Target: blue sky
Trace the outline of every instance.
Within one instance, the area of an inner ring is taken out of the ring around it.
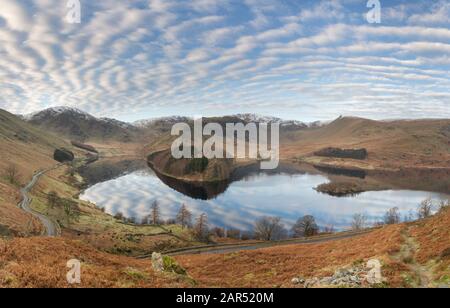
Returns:
[[[16,113],[28,113],[49,107],[62,105],[77,107],[98,116],[107,116],[129,121],[146,118],[173,115],[199,115],[208,116],[251,112],[307,121],[332,119],[340,115],[359,116],[376,119],[401,118],[450,117],[450,1],[381,1],[381,24],[369,24],[366,19],[367,0],[306,1],[300,0],[196,0],[190,1],[166,0],[80,1],[82,9],[81,24],[66,23],[67,8],[65,0],[1,0],[0,23],[0,107]]]

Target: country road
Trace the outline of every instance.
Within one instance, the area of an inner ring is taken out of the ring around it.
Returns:
[[[367,234],[373,231],[373,229],[357,232],[343,232],[331,235],[318,236],[310,238],[294,239],[270,242],[257,242],[237,244],[227,244],[209,245],[193,247],[190,247],[179,249],[163,252],[163,254],[171,256],[195,254],[215,254],[228,253],[274,247],[279,246],[302,244],[308,244],[321,243],[351,238]],[[151,258],[151,254],[138,257],[141,259]]]
[[[44,215],[33,210],[30,206],[32,200],[29,193],[38,181],[40,177],[46,173],[59,167],[61,165],[57,165],[57,166],[47,170],[41,171],[33,175],[32,180],[23,188],[20,191],[22,199],[20,203],[19,202],[19,207],[28,213],[35,217],[39,219],[44,226],[46,230],[46,236],[50,237],[54,237],[59,236],[60,232],[59,226],[49,218]]]

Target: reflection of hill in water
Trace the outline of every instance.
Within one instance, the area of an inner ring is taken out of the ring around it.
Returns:
[[[91,164],[86,165],[78,168],[77,172],[82,176],[88,186],[92,186],[99,183],[105,182],[129,173],[140,170],[144,169],[146,166],[145,161],[141,160],[119,160],[121,161],[104,159]]]
[[[184,181],[174,178],[166,176],[162,174],[155,170],[153,170],[156,176],[165,184],[175,190],[181,193],[194,199],[207,200],[213,199],[219,195],[224,193],[229,186],[229,181],[206,182],[192,182]]]
[[[172,177],[161,174],[149,164],[150,168],[154,171],[155,175],[165,184],[175,190],[185,195],[195,199],[206,200],[211,200],[224,193],[232,183],[254,175],[265,174],[272,175],[284,173],[287,174],[296,174],[303,173],[286,166],[279,165],[281,166],[273,170],[261,170],[259,164],[252,165],[238,168],[234,170],[229,180],[211,182],[185,181]]]

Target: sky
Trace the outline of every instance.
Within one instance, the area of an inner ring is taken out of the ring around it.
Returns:
[[[327,120],[343,115],[380,119],[403,118],[450,118],[450,0],[444,0],[381,0],[381,23],[369,23],[367,0],[189,0],[81,0],[81,23],[69,23],[66,16],[73,10],[67,6],[72,0],[1,0],[0,15],[0,107],[14,113],[24,114],[55,106],[76,107],[98,116],[115,118],[127,121],[171,115],[201,116],[252,113],[306,121]]]

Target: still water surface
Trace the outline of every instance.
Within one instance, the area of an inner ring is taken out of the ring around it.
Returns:
[[[135,217],[139,221],[145,216],[150,214],[150,207],[154,201],[158,201],[163,219],[175,218],[181,204],[185,203],[192,212],[195,217],[203,213],[208,214],[210,225],[247,231],[252,231],[255,220],[263,216],[276,216],[281,217],[286,227],[290,228],[298,218],[307,215],[313,215],[321,227],[332,226],[337,230],[347,229],[351,224],[352,216],[357,213],[364,213],[371,222],[380,221],[387,210],[394,207],[398,207],[404,217],[416,212],[419,203],[426,198],[443,199],[447,197],[437,193],[404,190],[392,191],[367,192],[351,197],[334,197],[317,192],[314,188],[329,181],[325,176],[308,174],[279,174],[273,175],[261,174],[249,176],[230,184],[226,191],[210,200],[204,200],[194,199],[173,189],[165,184],[149,169],[138,171],[92,186],[82,194],[81,199],[95,203],[98,207],[105,208],[107,213],[114,214],[121,212],[127,217]]]

